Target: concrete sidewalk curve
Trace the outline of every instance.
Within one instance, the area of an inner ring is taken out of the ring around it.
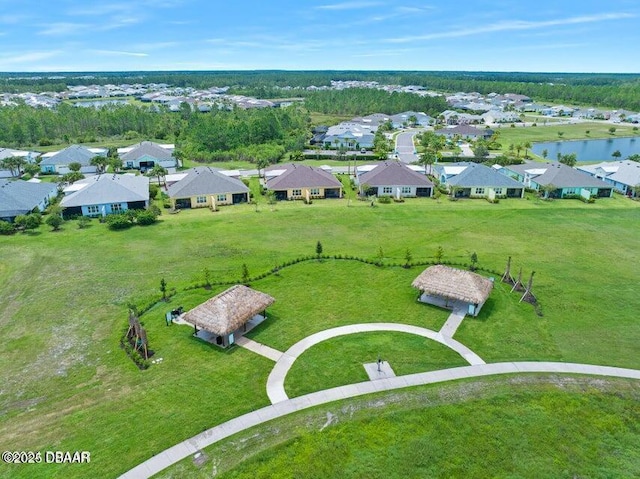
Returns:
[[[368,332],[376,332],[385,331],[402,332],[425,337],[438,342],[454,350],[471,364],[484,364],[483,360],[466,346],[451,338],[429,329],[416,326],[397,323],[362,323],[333,328],[316,333],[301,340],[289,348],[276,363],[267,380],[267,394],[272,403],[288,400],[284,387],[285,378],[296,359],[309,348],[323,341],[340,336]]]
[[[509,363],[484,364],[409,375],[359,383],[321,391],[274,404],[241,416],[214,427],[161,452],[120,476],[121,479],[136,479],[149,478],[170,466],[221,440],[244,430],[301,410],[335,401],[377,392],[404,388],[414,386],[444,382],[459,379],[504,374],[531,373],[560,373],[593,375],[636,379],[640,380],[640,370],[571,363],[545,362],[513,362]]]

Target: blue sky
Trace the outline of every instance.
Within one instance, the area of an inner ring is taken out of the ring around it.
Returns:
[[[536,0],[419,1],[333,0],[319,1],[269,0],[255,1],[189,0],[91,1],[69,0],[0,0],[0,71],[69,71],[299,69],[544,71],[583,72],[640,72],[640,56],[637,52],[640,36],[640,3],[636,0]]]

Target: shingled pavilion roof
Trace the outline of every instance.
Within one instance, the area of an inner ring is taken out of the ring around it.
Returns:
[[[230,333],[241,327],[257,314],[263,311],[276,300],[270,295],[257,291],[243,285],[235,285],[185,313],[183,320],[197,327],[214,334],[222,336]]]
[[[493,287],[493,282],[485,277],[469,271],[457,269],[442,265],[436,265],[427,268],[413,281],[412,286],[428,294],[466,302],[467,303],[479,304],[484,303],[488,297]]]

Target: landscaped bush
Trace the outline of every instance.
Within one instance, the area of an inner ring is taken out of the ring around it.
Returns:
[[[10,235],[14,233],[15,232],[15,228],[13,224],[6,221],[0,220],[0,235]]]
[[[136,217],[136,223],[140,225],[148,225],[152,224],[156,222],[156,215],[152,212],[148,210],[138,210]]]
[[[160,190],[160,188],[158,185],[151,183],[150,182],[149,187],[150,199],[155,199],[157,195]]]
[[[126,229],[132,226],[132,223],[127,215],[121,214],[111,214],[106,216],[106,222],[110,230],[121,230]]]
[[[392,198],[389,196],[382,196],[378,197],[378,203],[385,204],[389,204],[392,202]]]

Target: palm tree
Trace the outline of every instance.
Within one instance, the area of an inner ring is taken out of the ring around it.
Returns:
[[[10,171],[12,176],[19,176],[21,171],[22,166],[26,165],[26,161],[20,157],[11,156],[4,159],[0,162],[0,167]]]
[[[102,173],[105,171],[107,164],[108,166],[109,161],[106,157],[100,156],[94,156],[90,161],[90,165],[96,167],[98,171],[98,173]]]
[[[524,157],[527,158],[528,156],[527,150],[530,149],[531,149],[532,145],[530,141],[525,141],[523,145],[523,146],[525,150]]]
[[[161,177],[165,177],[168,173],[166,169],[157,163],[149,172],[150,177],[151,176],[156,176],[158,179],[158,183],[160,186],[161,181]],[[166,186],[166,180],[165,183],[165,188]]]

